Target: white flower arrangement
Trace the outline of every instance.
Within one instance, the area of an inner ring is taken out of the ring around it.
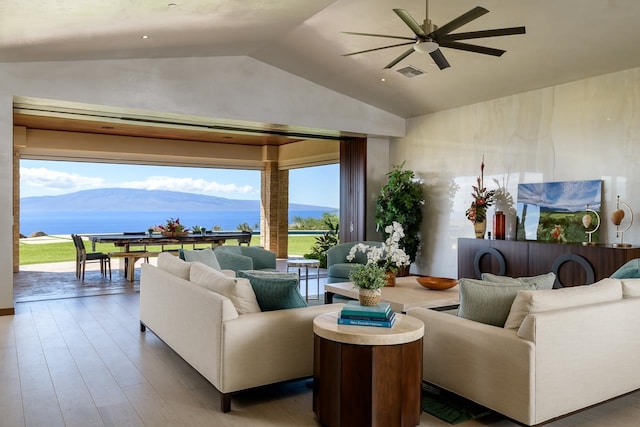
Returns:
[[[399,241],[405,235],[401,224],[395,221],[392,224],[385,227],[385,231],[388,235],[386,241],[382,243],[380,247],[359,243],[353,246],[346,258],[349,261],[353,261],[358,251],[359,252],[365,253],[367,257],[367,263],[374,263],[391,271],[396,272],[399,267],[410,264],[410,258],[403,249],[399,247]]]

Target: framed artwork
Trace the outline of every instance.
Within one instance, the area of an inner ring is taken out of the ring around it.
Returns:
[[[563,243],[588,242],[588,232],[592,232],[591,238],[593,242],[598,242],[598,231],[593,232],[599,224],[597,217],[591,210],[600,214],[602,200],[602,180],[590,180],[588,181],[575,181],[519,184],[517,198],[517,240],[530,240]]]

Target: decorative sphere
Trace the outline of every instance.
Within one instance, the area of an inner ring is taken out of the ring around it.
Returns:
[[[621,223],[625,215],[624,211],[621,209],[616,209],[611,215],[611,219],[614,225],[619,226]]]

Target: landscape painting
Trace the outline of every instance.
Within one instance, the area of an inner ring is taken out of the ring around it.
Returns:
[[[598,231],[594,231],[600,223],[592,210],[600,214],[602,199],[602,180],[590,180],[586,181],[577,181],[519,184],[517,198],[517,240],[532,240],[562,243],[589,242],[588,232],[592,232],[591,241],[598,242]]]

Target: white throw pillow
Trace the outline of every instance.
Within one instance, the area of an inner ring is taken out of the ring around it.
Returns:
[[[622,279],[623,294],[623,298],[627,298],[640,297],[640,279],[631,278],[629,279]]]
[[[622,298],[622,287],[620,279],[612,279],[607,278],[590,285],[577,286],[558,289],[546,290],[523,290],[518,292],[503,328],[510,329],[519,329],[523,321],[528,314],[598,303],[618,300]]]
[[[189,280],[191,264],[190,262],[186,262],[176,256],[166,252],[162,252],[158,254],[157,261],[157,266],[158,268],[185,280]]]
[[[249,280],[245,278],[236,278],[236,287],[237,305],[236,309],[240,314],[255,313],[261,312],[254,290]]]
[[[221,272],[199,262],[194,262],[191,267],[190,276],[190,281],[228,298],[233,304],[238,314],[242,314],[260,312],[256,298],[250,283],[243,281],[239,284],[239,279],[230,277]]]

